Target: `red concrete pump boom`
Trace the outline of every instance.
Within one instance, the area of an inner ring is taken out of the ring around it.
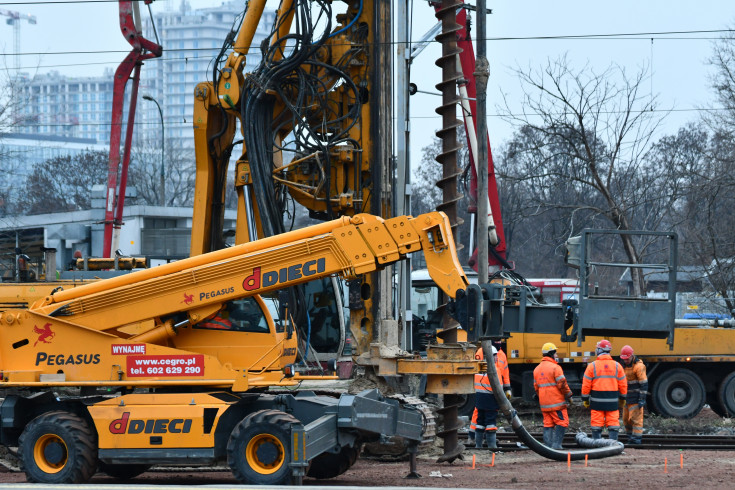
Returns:
[[[112,257],[111,253],[117,246],[122,219],[129,161],[141,66],[144,60],[162,56],[162,49],[160,45],[146,39],[142,35],[138,1],[119,0],[120,27],[123,35],[133,48],[116,71],[114,80],[109,163],[105,210],[103,250],[103,257]],[[120,156],[120,148],[123,120],[123,109],[125,90],[128,81],[131,77],[133,72],[131,93],[122,162]],[[144,0],[144,4],[148,5],[154,0]],[[119,175],[119,190],[117,189]]]

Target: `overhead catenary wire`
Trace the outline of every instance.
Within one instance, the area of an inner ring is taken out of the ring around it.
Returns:
[[[718,40],[722,37],[690,37],[694,34],[722,34],[726,33],[735,34],[735,30],[729,29],[714,29],[710,30],[671,31],[603,34],[562,35],[546,36],[489,37],[485,39],[489,42],[510,41],[530,41],[537,40],[541,41],[554,40],[613,40],[618,41],[622,40],[645,41],[649,44],[652,39],[657,41],[674,40],[680,41],[685,40]],[[9,53],[0,53],[0,56],[48,56],[82,54],[127,54],[126,50],[96,50],[80,51],[35,52]],[[212,51],[219,48],[174,48],[166,49],[166,53],[177,52],[203,52]],[[369,48],[382,45],[415,44],[417,40],[407,41],[373,42],[365,43]],[[258,48],[251,46],[248,50],[248,55],[251,49],[254,53]],[[437,44],[437,40],[429,40],[433,44]],[[340,43],[333,43],[334,46],[340,46]],[[671,37],[675,35],[687,37]]]

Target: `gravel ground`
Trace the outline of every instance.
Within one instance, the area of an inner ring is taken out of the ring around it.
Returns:
[[[573,462],[569,468],[566,462],[550,461],[530,451],[496,453],[493,466],[492,453],[486,450],[467,450],[463,459],[450,464],[435,464],[436,458],[441,452],[438,442],[434,449],[421,455],[418,462],[418,471],[423,477],[415,480],[405,478],[409,470],[408,461],[386,462],[362,458],[344,474],[332,480],[305,479],[304,485],[391,486],[452,488],[516,488],[520,489],[551,488],[586,488],[609,485],[643,489],[700,488],[733,488],[732,476],[735,472],[735,453],[728,451],[716,451],[640,450],[628,448],[620,455],[604,459]],[[721,419],[706,408],[700,415],[689,421],[679,421],[647,417],[648,432],[697,434],[702,433],[733,433],[730,419]],[[139,484],[216,484],[233,485],[237,483],[228,471],[193,472],[189,471],[150,471],[130,481]],[[573,429],[588,430],[588,412],[574,408],[571,415]],[[13,483],[26,481],[23,473],[9,471],[0,467],[0,483]],[[89,483],[98,485],[121,483],[117,480],[98,473]],[[529,430],[537,430],[539,416],[530,413],[522,418]]]

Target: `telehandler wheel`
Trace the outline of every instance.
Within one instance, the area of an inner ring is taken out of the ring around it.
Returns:
[[[145,464],[108,464],[101,461],[99,463],[99,471],[100,471],[114,478],[124,480],[131,479],[145,472],[152,467],[151,465]]]
[[[325,479],[334,478],[346,472],[357,460],[360,453],[360,446],[356,447],[343,447],[339,454],[327,453],[323,453],[312,460],[310,467],[306,475],[317,479]]]
[[[290,444],[290,428],[292,424],[299,424],[298,420],[289,414],[276,410],[262,410],[247,416],[235,426],[230,436],[227,447],[227,460],[235,478],[244,483],[256,485],[280,485],[292,483],[292,473],[289,464],[291,459]]]
[[[727,412],[729,416],[735,415],[735,371],[726,376],[719,385],[718,394],[718,399],[721,405]]]
[[[35,418],[26,426],[19,439],[19,456],[21,468],[25,473],[29,482],[50,484],[69,483],[84,483],[93,476],[97,468],[97,444],[96,435],[82,418],[69,412],[56,411],[42,414]]]

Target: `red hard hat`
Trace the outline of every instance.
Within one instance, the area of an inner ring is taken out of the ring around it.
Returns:
[[[606,352],[610,352],[612,348],[612,346],[609,340],[605,339],[602,340],[598,342],[596,347],[601,350]]]
[[[633,356],[634,352],[633,348],[628,345],[626,345],[621,349],[620,358],[625,360],[629,359]]]

